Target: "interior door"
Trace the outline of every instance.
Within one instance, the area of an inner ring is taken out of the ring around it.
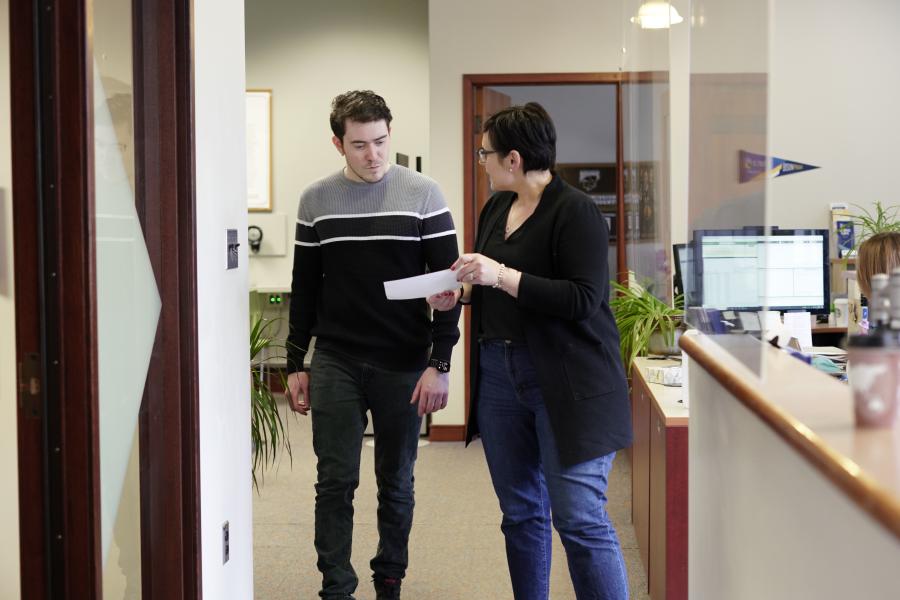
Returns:
[[[473,148],[477,149],[482,146],[482,125],[492,115],[504,108],[511,106],[511,98],[507,95],[485,86],[480,86],[475,89],[475,126],[473,130]],[[484,169],[479,166],[477,156],[473,154],[469,160],[473,161],[474,178],[475,220],[473,224],[477,229],[477,220],[491,193],[489,181]]]
[[[21,582],[22,598],[199,598],[199,469],[197,464],[196,309],[190,13],[189,0],[86,0],[63,3],[21,2],[10,3],[11,93],[17,338]]]

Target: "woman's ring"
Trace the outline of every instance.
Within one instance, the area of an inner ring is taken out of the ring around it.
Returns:
[[[470,282],[473,282],[475,279],[475,273],[473,272],[469,274],[469,278]]]

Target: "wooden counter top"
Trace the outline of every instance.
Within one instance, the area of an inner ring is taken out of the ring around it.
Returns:
[[[647,373],[649,367],[662,367],[679,366],[683,363],[679,360],[667,359],[663,360],[645,357],[639,357],[635,359],[634,364],[638,369],[632,371],[633,376],[639,376],[650,391],[659,412],[664,418],[666,426],[686,426],[688,422],[688,409],[682,401],[683,395],[683,387],[669,386],[656,383],[649,383]]]
[[[782,352],[748,336],[725,335],[711,336],[695,333],[682,336],[680,344],[687,354],[827,478],[900,539],[900,425],[890,429],[865,429],[855,427],[851,393],[848,386]],[[742,356],[743,364],[736,356]]]

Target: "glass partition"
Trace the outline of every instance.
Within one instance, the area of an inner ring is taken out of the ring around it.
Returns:
[[[622,105],[625,219],[627,265],[635,281],[666,302],[672,302],[671,219],[669,140],[670,105],[669,78],[669,17],[666,3],[656,2],[648,9],[647,4],[636,0],[627,0],[624,4],[625,23],[623,33],[622,66],[624,77],[622,88]]]
[[[93,25],[94,179],[96,214],[96,263],[99,402],[100,501],[104,597],[135,599],[142,596],[140,452],[139,414],[161,306],[160,298],[135,204],[134,90],[132,64],[132,3],[128,0],[96,0],[92,5],[91,21]]]
[[[768,0],[693,0],[690,5],[689,82],[689,149],[687,219],[683,280],[686,288],[688,323],[710,334],[727,335],[745,329],[752,330],[751,315],[756,318],[755,330],[760,328],[760,310],[765,310],[769,277],[766,270],[766,243],[761,243],[766,232],[766,193],[769,168],[767,137],[768,98]],[[759,358],[739,356],[753,370],[759,369]]]

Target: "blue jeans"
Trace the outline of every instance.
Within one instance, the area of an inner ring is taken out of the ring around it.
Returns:
[[[515,600],[548,600],[552,543],[551,518],[565,548],[570,574],[578,600],[620,600],[628,597],[626,568],[616,533],[605,509],[608,478],[615,452],[570,467],[561,465],[536,373],[526,346],[499,341],[488,341],[481,344],[478,396],[478,421],[488,466],[503,516],[501,529],[505,537],[507,558]]]
[[[366,410],[371,410],[375,438],[374,463],[378,495],[377,522],[380,543],[370,565],[375,577],[403,579],[408,563],[408,540],[413,518],[414,498],[413,468],[416,459],[420,424],[417,407],[409,402],[421,372],[399,372],[386,370],[333,353],[317,350],[312,358],[310,387],[313,446],[318,460],[315,508],[315,546],[318,556],[317,565],[323,576],[321,598],[349,599],[359,583],[350,561],[352,544],[354,494],[359,482],[361,445],[367,421]]]

